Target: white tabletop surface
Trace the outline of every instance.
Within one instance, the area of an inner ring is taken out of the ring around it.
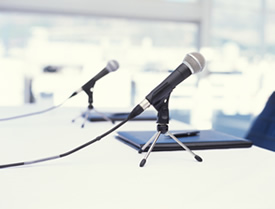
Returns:
[[[59,159],[31,165],[4,169],[0,169],[0,209],[7,209],[91,209],[111,208],[124,209],[180,209],[184,208],[191,209],[203,208],[216,209],[275,209],[274,197],[275,193],[275,153],[256,147],[240,149],[227,149],[194,151],[203,158],[203,163],[196,162],[192,156],[185,151],[163,152],[154,152],[150,155],[146,164],[143,168],[139,168],[139,163],[144,155],[115,139],[115,132],[84,149],[69,156]],[[88,122],[84,128],[80,128],[81,118],[74,123],[70,120],[80,113],[80,109],[61,107],[62,108],[44,114],[10,121],[0,122],[0,164],[33,160],[63,153],[94,138],[113,127],[112,123],[104,122]],[[140,121],[126,123],[118,130],[156,130],[156,125],[155,121],[144,122]],[[0,118],[33,111],[32,107],[25,108],[0,108]],[[186,128],[185,124],[172,120],[169,125],[170,131],[174,128]]]

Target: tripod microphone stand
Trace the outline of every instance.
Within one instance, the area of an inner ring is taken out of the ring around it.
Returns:
[[[139,151],[139,153],[142,153],[151,143],[151,145],[145,156],[141,161],[140,163],[140,167],[143,167],[145,164],[157,141],[161,134],[166,134],[169,136],[176,142],[185,150],[187,151],[194,156],[194,157],[198,162],[202,162],[202,158],[194,153],[168,130],[169,116],[168,102],[170,95],[170,93],[165,99],[161,100],[158,104],[154,106],[158,112],[157,123],[158,123],[157,127],[157,131],[147,142]]]
[[[88,107],[84,115],[84,120],[81,126],[81,128],[84,128],[85,124],[85,123],[88,119],[89,114],[93,111],[92,110],[97,114],[101,116],[104,120],[109,121],[114,124],[114,121],[109,118],[104,114],[96,110],[93,105],[93,86],[90,88],[83,88],[84,92],[88,95]],[[73,119],[72,122],[75,122],[76,119],[80,117],[82,117],[83,114],[80,114],[80,115]]]

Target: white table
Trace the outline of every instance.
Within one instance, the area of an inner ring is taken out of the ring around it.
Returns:
[[[115,132],[88,147],[67,157],[42,163],[0,170],[0,208],[7,209],[62,209],[99,209],[103,208],[132,209],[195,209],[200,208],[221,209],[275,209],[274,197],[275,193],[275,153],[255,147],[242,149],[228,149],[196,151],[203,159],[202,163],[195,161],[193,157],[185,151],[163,152],[152,152],[144,168],[139,168],[139,163],[144,155],[115,139]],[[54,111],[37,116],[0,123],[0,164],[37,159],[63,153],[75,147],[92,139],[114,126],[107,122],[101,122],[87,123],[84,129],[80,129],[81,119],[72,124],[70,120],[80,113],[80,109],[63,107]],[[156,130],[156,122],[139,122],[126,123],[118,130]],[[29,108],[0,108],[0,117],[32,111],[34,109]],[[170,121],[170,131],[174,128],[184,128],[185,125],[175,121]]]

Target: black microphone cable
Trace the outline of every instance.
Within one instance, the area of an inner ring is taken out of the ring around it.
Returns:
[[[46,161],[62,158],[72,154],[90,145],[106,136],[111,133],[117,129],[129,120],[127,119],[124,120],[117,125],[108,131],[101,135],[79,146],[64,153],[54,156],[52,156],[35,160],[31,161],[20,162],[1,165],[0,164],[0,169],[11,167],[15,167],[20,166],[34,164]]]
[[[0,122],[2,121],[6,121],[16,119],[27,117],[35,115],[37,115],[48,112],[52,110],[56,109],[61,106],[65,104],[67,100],[71,98],[73,96],[71,96],[69,97],[59,104],[57,105],[52,106],[46,109],[34,112],[24,114],[20,115],[13,116],[4,118],[0,118]]]
[[[54,156],[47,157],[31,161],[20,162],[7,164],[0,165],[0,169],[11,167],[15,167],[19,166],[28,165],[34,164],[46,161],[48,161],[65,157],[74,153],[94,143],[95,142],[100,140],[111,133],[116,130],[128,121],[132,119],[144,111],[143,110],[140,106],[136,106],[138,107],[135,107],[125,120],[124,120],[106,132],[99,136],[79,146],[64,153]]]

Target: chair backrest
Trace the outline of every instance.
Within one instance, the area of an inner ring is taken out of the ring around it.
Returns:
[[[254,121],[252,125],[245,138],[250,140],[252,141],[254,145],[270,150],[275,151],[275,91],[274,91],[269,98],[263,110],[262,111]]]

